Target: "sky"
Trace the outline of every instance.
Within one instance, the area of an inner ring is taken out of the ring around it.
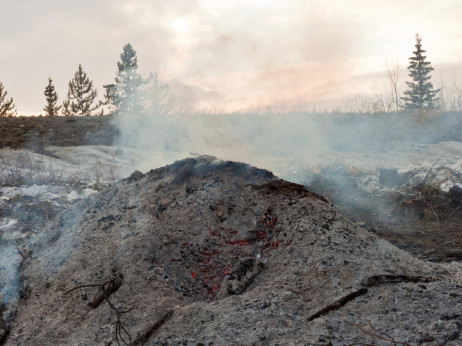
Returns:
[[[81,63],[101,97],[104,93],[103,85],[113,83],[124,44],[130,43],[137,52],[139,71],[146,78],[150,72],[158,73],[160,80],[168,84],[178,107],[185,111],[229,112],[270,109],[277,110],[337,109],[349,98],[388,89],[385,66],[400,65],[399,85],[402,93],[407,75],[406,68],[414,47],[416,33],[420,34],[427,57],[435,69],[433,83],[437,86],[462,80],[462,2],[455,0],[426,1],[422,0],[224,0],[85,0],[75,1],[53,0],[0,0],[0,81],[13,99],[20,114],[35,115],[42,113],[45,103],[44,90],[51,76],[61,102],[65,99],[69,82]]]

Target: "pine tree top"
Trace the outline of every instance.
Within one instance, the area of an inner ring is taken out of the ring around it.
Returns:
[[[9,100],[6,99],[7,92],[4,88],[4,87],[1,81],[0,84],[0,116],[16,116],[17,112],[15,108],[15,104],[13,103],[13,99],[11,96]]]
[[[56,106],[56,105],[58,98],[57,91],[56,93],[55,88],[52,84],[52,80],[50,76],[48,79],[48,84],[45,89],[44,94],[46,98],[47,103],[43,109],[46,113],[46,115],[51,116],[57,116],[59,111],[61,108],[61,106]]]
[[[133,48],[129,42],[128,44],[127,44],[123,47],[123,51],[121,55],[120,54],[121,61],[117,63],[119,72],[121,72],[127,69],[132,69],[134,70],[138,68],[137,63],[137,59],[136,52]]]
[[[97,96],[97,91],[93,87],[93,83],[85,72],[80,63],[78,69],[73,78],[68,85],[69,87],[67,96],[67,100],[63,104],[64,114],[88,115],[102,104],[100,103],[95,106],[92,105]]]

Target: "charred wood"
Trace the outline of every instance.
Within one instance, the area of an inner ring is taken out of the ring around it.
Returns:
[[[376,275],[366,278],[361,284],[366,287],[371,287],[383,284],[396,283],[408,282],[415,283],[427,283],[436,281],[439,279],[432,277],[417,276],[407,275],[396,275],[387,274],[383,275]]]
[[[156,331],[171,318],[173,314],[173,310],[170,310],[151,326],[143,333],[134,340],[130,345],[131,346],[141,345],[145,344]]]
[[[362,288],[344,296],[332,303],[324,307],[313,314],[306,320],[311,321],[327,314],[331,311],[336,310],[342,307],[348,303],[349,302],[362,295],[366,294],[368,292],[367,288]]]
[[[100,289],[93,299],[89,304],[92,308],[96,308],[97,307],[106,299],[113,293],[117,291],[120,287],[122,283],[122,279],[120,276],[116,278],[105,283],[105,284],[101,285]]]

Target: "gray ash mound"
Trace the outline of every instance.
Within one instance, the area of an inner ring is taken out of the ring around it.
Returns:
[[[361,228],[336,211],[324,198],[309,191],[302,186],[277,179],[272,173],[239,163],[218,161],[210,156],[176,162],[172,165],[143,174],[138,172],[100,193],[91,196],[59,215],[31,244],[31,253],[21,264],[22,296],[17,303],[9,302],[2,309],[10,311],[6,344],[38,345],[53,344],[87,345],[92,344],[260,344],[342,344],[355,343],[391,344],[395,342],[457,345],[462,342],[462,268],[460,263],[438,264],[421,261]]]

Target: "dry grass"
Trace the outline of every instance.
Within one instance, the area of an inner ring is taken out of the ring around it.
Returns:
[[[86,169],[85,172],[79,169],[73,169],[67,168],[60,164],[55,158],[44,156],[37,157],[30,151],[24,149],[22,150],[6,150],[0,151],[0,186],[44,185],[67,186],[75,189],[86,186],[91,182],[94,189],[99,190],[103,189],[107,185],[121,179],[121,175],[120,171],[116,165],[105,164],[98,160],[95,163],[90,169]]]
[[[28,148],[38,151],[42,150],[47,146],[65,146],[90,145],[111,145],[117,134],[117,130],[111,123],[112,116],[107,116],[95,117],[91,116],[81,117],[59,117],[0,117],[0,148],[5,147],[9,147],[14,149],[21,148]]]

